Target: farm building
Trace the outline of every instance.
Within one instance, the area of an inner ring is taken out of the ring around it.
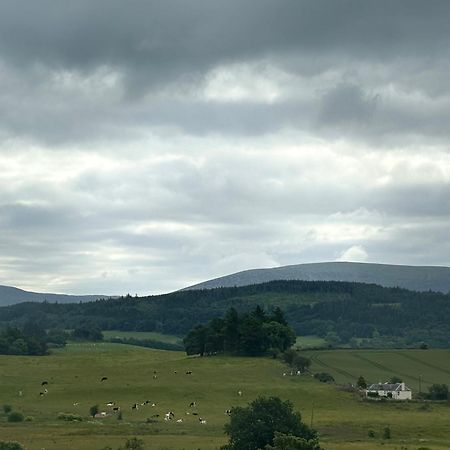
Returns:
[[[376,384],[373,384],[367,387],[366,392],[366,396],[370,398],[379,397],[385,397],[394,399],[399,400],[410,400],[412,397],[412,393],[411,389],[406,386],[405,383],[380,383]]]

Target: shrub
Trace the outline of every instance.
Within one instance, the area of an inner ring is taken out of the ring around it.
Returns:
[[[60,412],[57,417],[59,419],[57,420],[70,421],[81,421],[83,420],[81,416],[75,414],[69,413],[64,413]]]
[[[3,410],[5,414],[9,414],[12,410],[12,406],[8,404],[4,404],[3,406]]]
[[[368,437],[373,438],[375,438],[375,434],[374,430],[369,430],[368,433]]]
[[[391,432],[390,427],[385,427],[383,433],[383,439],[391,439]]]
[[[8,422],[20,422],[24,421],[24,415],[20,412],[11,412],[8,416]]]
[[[34,417],[30,416],[26,416],[25,419],[26,422],[30,422],[34,420]]]
[[[331,374],[324,372],[320,372],[322,373],[317,373],[313,376],[321,382],[327,383],[331,383],[335,381],[333,376]]]
[[[0,441],[0,450],[25,450],[23,446],[18,442],[14,441]]]

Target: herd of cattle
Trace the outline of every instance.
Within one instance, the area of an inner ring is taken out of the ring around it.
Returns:
[[[97,412],[94,416],[96,418],[105,418],[113,414],[117,414],[121,412],[121,407],[117,405],[115,401],[110,401],[105,404],[108,409],[104,411]],[[183,414],[186,416],[197,416],[199,424],[204,425],[207,423],[206,419],[200,416],[196,409],[197,405],[197,401],[191,401],[188,406],[188,410]],[[155,408],[157,404],[149,400],[145,400],[145,401],[133,403],[130,407],[131,411],[136,411],[143,407],[149,406]],[[173,411],[169,411],[164,414],[164,421],[167,422],[173,421],[177,423],[183,423],[183,418],[181,417],[175,420],[175,414]],[[48,388],[49,382],[45,380],[41,382],[41,390],[39,393],[40,397],[46,396],[49,392]],[[162,415],[155,413],[151,417],[155,422]],[[104,376],[100,378],[100,383],[104,383],[108,381],[108,377]],[[157,379],[158,375],[156,370],[153,373],[153,379]],[[80,402],[73,402],[73,406],[76,407],[80,406]],[[227,409],[225,412],[226,415],[231,415],[231,409]],[[185,372],[186,375],[193,375],[191,370]],[[242,391],[238,390],[237,395],[242,397]],[[23,395],[23,391],[19,391],[19,396]],[[173,374],[177,374],[176,370]]]

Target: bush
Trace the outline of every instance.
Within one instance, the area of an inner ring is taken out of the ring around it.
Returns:
[[[8,422],[20,422],[24,421],[24,415],[20,412],[11,412],[8,416]]]
[[[0,450],[25,450],[23,446],[18,442],[14,441],[0,441]]]
[[[81,421],[83,420],[81,416],[75,414],[69,413],[64,413],[60,412],[57,417],[59,419],[57,420],[70,421]]]
[[[383,439],[391,439],[391,432],[390,427],[385,427],[383,433]]]
[[[26,422],[32,422],[34,419],[34,417],[30,416],[26,416],[25,419]]]
[[[368,433],[368,437],[373,438],[375,438],[375,434],[374,430],[369,430]]]
[[[3,410],[5,414],[9,414],[12,410],[12,406],[8,404],[4,404],[3,406]]]
[[[333,376],[331,374],[324,372],[320,372],[322,373],[317,373],[313,376],[321,382],[327,383],[331,383],[335,381]]]

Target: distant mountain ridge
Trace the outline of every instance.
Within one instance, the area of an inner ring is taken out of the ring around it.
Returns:
[[[53,303],[57,302],[62,303],[74,303],[91,301],[103,298],[107,298],[110,296],[98,295],[70,295],[64,294],[42,293],[31,292],[13,287],[0,285],[0,306],[14,305],[15,304],[25,302],[40,302],[47,301]]]
[[[425,291],[429,290],[446,293],[450,292],[450,267],[438,266],[416,266],[344,262],[324,262],[283,266],[274,268],[260,269],[252,269],[239,272],[200,283],[186,288],[187,290],[252,285],[277,280],[335,281],[342,281],[368,283],[374,283],[386,287],[400,287],[416,291]]]

